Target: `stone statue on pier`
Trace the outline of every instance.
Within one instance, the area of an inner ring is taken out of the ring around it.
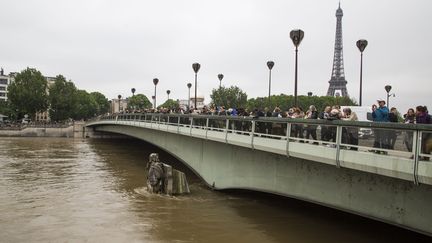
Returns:
[[[147,187],[150,192],[155,193],[162,193],[163,187],[164,189],[165,175],[164,166],[162,162],[159,161],[159,157],[157,153],[151,153],[149,156],[149,161],[146,168],[147,168],[148,172],[147,181]]]
[[[191,193],[190,192],[188,185],[185,174],[182,172],[174,169],[169,165],[162,163],[159,159],[159,155],[156,153],[151,153],[149,156],[149,160],[147,164],[146,168],[148,172],[147,179],[147,190],[152,193],[172,195],[177,194]]]

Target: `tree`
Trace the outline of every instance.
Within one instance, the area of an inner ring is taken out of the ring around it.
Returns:
[[[128,98],[128,109],[144,109],[151,108],[152,106],[152,104],[146,96],[142,94],[138,94]]]
[[[298,106],[304,110],[308,109],[310,105],[314,105],[318,111],[323,111],[326,106],[340,105],[341,106],[349,106],[356,105],[355,101],[347,97],[320,96],[298,96]],[[247,108],[251,110],[257,108],[262,109],[266,107],[272,109],[278,106],[283,110],[287,110],[294,106],[294,96],[290,95],[281,94],[279,95],[273,95],[269,101],[267,97],[259,97],[248,100],[247,104]]]
[[[1,100],[0,101],[0,114],[7,116],[9,120],[13,119],[17,119],[16,114],[16,113],[12,107],[9,101]]]
[[[74,113],[73,118],[76,120],[87,119],[95,116],[97,112],[97,106],[98,106],[96,102],[90,94],[84,90],[78,90],[77,93],[76,97],[77,101],[76,106],[74,110]]]
[[[17,74],[14,81],[8,87],[8,98],[12,106],[17,112],[21,116],[27,113],[33,120],[34,118],[37,112],[46,110],[48,106],[47,83],[46,79],[40,72],[32,68],[28,68]]]
[[[164,102],[164,103],[157,107],[159,108],[163,107],[164,108],[173,109],[177,109],[179,107],[179,103],[178,102],[173,100],[174,99],[169,99]]]
[[[55,82],[49,89],[49,95],[48,95],[50,106],[49,111],[50,119],[54,121],[63,121],[73,117],[74,113],[74,108],[76,107],[77,99],[77,89],[72,81],[67,81],[62,75],[58,75]]]
[[[105,114],[109,111],[110,107],[109,101],[108,100],[102,93],[98,92],[91,92],[90,95],[96,103],[97,104],[96,115],[100,115]]]
[[[224,106],[227,108],[241,108],[246,106],[247,102],[247,94],[240,89],[240,88],[236,86],[232,86],[226,89],[223,85],[221,88],[215,89],[212,90],[212,94],[210,96],[212,100],[211,104],[218,106]]]

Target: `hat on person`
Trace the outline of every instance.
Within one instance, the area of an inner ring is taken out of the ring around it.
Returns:
[[[384,99],[380,98],[378,98],[377,100],[378,104],[379,102],[383,102],[386,103]]]

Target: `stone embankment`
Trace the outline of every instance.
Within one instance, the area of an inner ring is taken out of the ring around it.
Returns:
[[[6,127],[2,127],[0,130],[0,137],[71,137],[69,138],[76,137],[82,137],[82,129],[83,125],[78,122],[68,124],[63,124],[59,125],[55,124],[51,124],[43,125],[45,124],[31,125],[33,124],[26,125]]]
[[[119,137],[118,135],[102,134],[96,133],[91,129],[85,127],[85,122],[77,121],[69,124],[63,124],[59,125],[55,124],[41,125],[24,125],[17,127],[4,127],[0,128],[0,137],[55,137],[78,138],[90,138],[88,137],[97,138],[108,138]]]

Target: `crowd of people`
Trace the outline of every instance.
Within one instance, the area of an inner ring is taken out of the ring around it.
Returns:
[[[130,112],[160,113],[165,114],[172,113],[183,114],[229,116],[252,117],[254,118],[269,117],[306,119],[335,120],[358,121],[358,115],[348,107],[341,109],[340,105],[329,106],[325,107],[323,111],[319,112],[315,106],[311,105],[305,112],[301,107],[293,107],[283,112],[278,105],[273,109],[266,108],[250,110],[242,108],[230,108],[226,109],[223,105],[217,108],[213,106],[196,109],[184,110],[179,108],[175,109],[159,108],[161,109],[150,109],[142,111],[132,111]],[[388,109],[386,103],[383,99],[378,99],[377,104],[372,105],[372,116],[373,122],[392,122],[396,123],[400,122],[412,124],[432,124],[431,119],[426,106],[418,106],[414,109],[410,108],[402,117],[395,107]],[[320,139],[326,146],[333,146],[336,141],[336,126],[326,125],[320,125],[320,132],[317,133],[318,124],[291,123],[291,137],[298,138],[300,142],[309,142],[317,144]],[[378,149],[370,151],[377,153],[387,154],[387,150],[395,149],[394,148],[399,132],[394,129],[377,129],[373,129],[374,139],[373,147]],[[256,131],[263,134],[278,135],[282,136],[286,134],[286,124],[282,123],[268,122],[263,121],[256,123]],[[346,144],[355,145],[359,145],[359,128],[355,126],[348,126],[342,128],[342,143]],[[428,155],[432,150],[432,137],[429,132],[422,135],[422,151]],[[403,133],[403,141],[408,151],[412,152],[413,146],[413,133],[408,131]],[[249,123],[238,121],[233,123],[234,129],[242,131],[250,131],[251,128]],[[216,122],[209,125],[215,127],[224,127],[223,123],[219,124]],[[357,147],[354,146],[349,148],[357,151]]]
[[[399,113],[395,107],[393,107],[389,110],[386,106],[386,102],[382,99],[377,100],[378,105],[373,105],[372,108],[373,121],[378,122],[400,122],[398,116]],[[414,109],[410,107],[403,116],[402,122],[408,124],[432,124],[432,120],[430,115],[426,106],[418,106]],[[397,137],[397,131],[393,130],[388,130],[376,129],[374,132],[375,137],[374,146],[375,148],[388,149],[394,149],[395,144]],[[423,133],[421,138],[422,140],[422,145],[421,152],[426,154],[430,154],[432,150],[432,138],[431,133]],[[412,152],[413,146],[413,132],[404,132],[403,136],[404,136],[403,140],[406,147],[409,152]],[[382,151],[373,151],[377,153],[382,153],[386,154],[388,152],[380,150]],[[424,157],[424,160],[429,160],[429,157]]]

